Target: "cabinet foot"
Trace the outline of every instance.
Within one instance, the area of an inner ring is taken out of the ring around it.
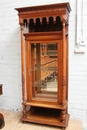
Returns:
[[[24,124],[27,122],[23,121],[21,122]]]
[[[62,127],[62,130],[65,130],[66,128],[67,127]]]

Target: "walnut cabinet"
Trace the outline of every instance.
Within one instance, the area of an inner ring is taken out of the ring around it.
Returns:
[[[69,25],[69,14],[71,10],[69,3],[65,2],[67,3],[59,3],[46,5],[34,6],[27,7],[15,8],[18,12],[21,36],[21,53],[22,75],[22,97],[23,103],[22,101],[23,109],[23,115],[21,119],[21,121],[25,122],[29,122],[45,124],[49,125],[58,126],[64,128],[68,126],[69,119],[68,108],[68,37],[69,33],[68,29]]]

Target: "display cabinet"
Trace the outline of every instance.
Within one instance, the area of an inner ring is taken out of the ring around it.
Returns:
[[[68,126],[69,117],[68,110],[68,36],[69,32],[68,30],[69,24],[68,19],[69,21],[69,14],[71,10],[69,3],[55,3],[57,4],[53,4],[36,6],[27,7],[15,8],[18,12],[20,28],[21,32],[21,47],[22,79],[22,95],[23,103],[22,101],[23,109],[23,117],[22,115],[21,121],[25,122],[29,122],[38,123],[57,126],[64,128]]]

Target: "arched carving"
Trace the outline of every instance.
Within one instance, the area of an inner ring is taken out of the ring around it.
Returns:
[[[62,31],[62,22],[60,21],[60,17],[58,16],[55,17],[55,23],[54,21],[55,26],[55,30],[58,31]]]
[[[29,29],[30,31],[32,27],[33,29],[33,31],[37,29],[34,29],[37,24],[38,28],[40,28],[40,29],[37,30],[39,31],[43,31],[43,29],[41,29],[41,28],[41,24],[42,26],[47,25],[45,27],[44,29],[45,29],[45,32],[46,30],[45,28],[46,28],[47,28],[47,32],[48,31],[52,31],[50,30],[57,31],[61,31],[62,29],[62,22],[63,22],[67,23],[65,24],[68,25],[68,20],[66,16],[64,15],[60,16],[54,16],[46,17],[42,17],[38,18],[40,17],[25,19],[21,19],[20,17],[19,22],[20,25],[24,25],[24,27],[29,27]]]
[[[27,27],[28,22],[27,19],[24,19],[23,21],[24,27]]]
[[[46,17],[43,17],[42,20],[42,31],[47,31],[48,30],[47,27],[48,29],[47,25],[47,21]]]
[[[51,16],[49,17],[41,17],[43,18],[39,17],[41,18],[36,17],[38,18],[33,18],[29,19],[29,30],[33,30],[29,32],[31,32],[35,31],[36,32],[49,31],[62,31],[62,22],[60,16],[53,17]],[[27,27],[28,23],[26,20],[27,19],[24,19],[24,25],[26,25]]]
[[[29,24],[34,24],[34,21],[32,17],[30,20],[29,18]]]
[[[53,23],[53,17],[51,15],[49,18],[49,23]]]
[[[40,32],[41,30],[41,26],[40,19],[38,18],[36,18],[36,22],[34,24],[34,31],[36,32]]]
[[[46,17],[43,17],[42,19],[42,23],[46,23],[47,21]]]
[[[29,18],[29,32],[33,32],[34,30],[34,21],[32,17],[30,20]]]

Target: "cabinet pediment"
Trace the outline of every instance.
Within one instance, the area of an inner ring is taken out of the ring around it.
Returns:
[[[29,22],[32,18],[34,22],[36,25],[36,19],[39,18],[40,20],[40,22],[42,22],[44,17],[46,18],[46,21],[49,21],[49,18],[52,17],[54,22],[55,22],[57,17],[59,16],[59,17],[64,14],[68,15],[67,16],[67,20],[68,18],[68,16],[71,10],[69,3],[61,3],[63,4],[57,3],[59,4],[51,4],[47,5],[35,6],[26,7],[18,8],[14,8],[18,11],[19,19],[20,21],[21,19],[22,24],[25,19],[29,25]]]

